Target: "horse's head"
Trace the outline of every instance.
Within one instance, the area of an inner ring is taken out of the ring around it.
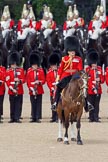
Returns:
[[[100,51],[101,49],[102,53],[103,54],[107,54],[108,50],[108,29],[104,30],[99,36],[98,41],[97,39],[97,44]]]

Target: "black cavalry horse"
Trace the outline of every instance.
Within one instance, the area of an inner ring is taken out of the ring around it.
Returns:
[[[101,67],[104,63],[105,67],[107,67],[108,65],[108,27],[106,30],[101,33],[97,41],[97,49],[99,54],[100,62]]]
[[[29,64],[29,59],[31,51],[34,50],[36,43],[36,34],[31,32],[29,33],[28,34],[23,46],[22,55],[24,58],[24,65],[23,65],[25,70],[27,70],[28,69],[30,65]]]
[[[108,28],[102,32],[99,36],[97,40],[94,40],[90,39],[90,41],[88,45],[88,51],[91,47],[92,48],[96,49],[98,53],[99,59],[98,65],[102,66],[104,64],[106,68],[108,65]]]
[[[2,60],[2,65],[6,67],[7,69],[7,63],[8,51],[5,45],[4,46],[4,41],[1,30],[0,33],[0,56]]]

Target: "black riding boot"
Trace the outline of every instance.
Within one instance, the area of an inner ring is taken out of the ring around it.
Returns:
[[[55,111],[60,98],[61,94],[60,94],[62,90],[62,88],[58,87],[57,87],[54,101],[54,104],[52,104],[51,108],[54,112]]]
[[[87,99],[86,97],[85,100],[85,105],[84,106],[85,112],[89,112],[94,109],[94,107]]]

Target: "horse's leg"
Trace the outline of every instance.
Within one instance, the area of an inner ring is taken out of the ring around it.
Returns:
[[[59,121],[58,119],[59,129],[57,141],[59,142],[63,141],[62,134],[62,124],[60,118]]]
[[[80,132],[81,122],[80,124],[80,119],[78,119],[76,124],[77,130],[77,143],[78,145],[82,145],[83,144],[81,139]]]
[[[69,121],[69,116],[65,118],[65,124],[64,122],[65,126],[65,131],[64,140],[64,144],[69,144],[68,137],[68,133]]]
[[[76,123],[74,121],[71,125],[71,141],[76,141]]]

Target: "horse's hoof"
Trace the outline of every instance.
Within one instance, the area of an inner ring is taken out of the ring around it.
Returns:
[[[58,138],[57,141],[58,142],[62,142],[64,140],[62,138]]]
[[[76,138],[71,138],[71,141],[75,141],[76,143]]]
[[[79,145],[83,145],[83,143],[80,139],[79,141],[77,141],[78,146]]]
[[[64,144],[69,145],[69,141],[64,141]]]

